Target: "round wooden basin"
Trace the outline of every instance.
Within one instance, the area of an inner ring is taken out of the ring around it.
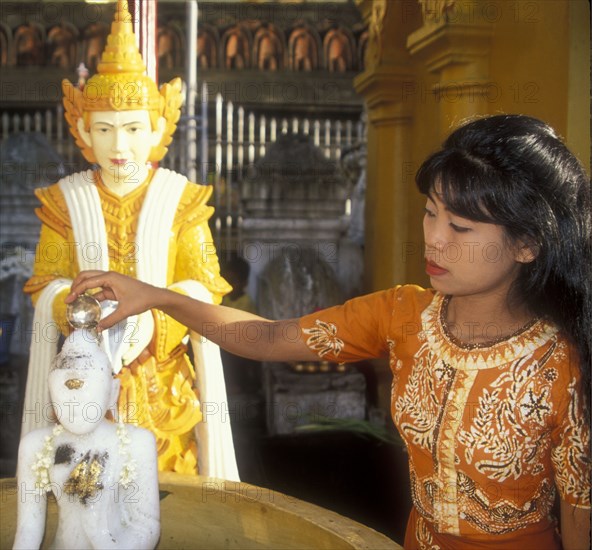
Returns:
[[[366,549],[371,550],[402,549],[399,545],[378,532],[328,510],[271,490],[247,484],[209,478],[160,473],[161,504],[161,537],[157,549],[311,549]],[[12,548],[16,524],[17,495],[15,478],[0,480],[1,549]],[[57,506],[51,497],[48,508],[45,539],[42,548],[48,547],[54,535],[57,518]]]

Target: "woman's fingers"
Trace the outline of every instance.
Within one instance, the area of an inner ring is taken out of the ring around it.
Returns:
[[[100,289],[93,295],[98,301],[113,300],[119,303],[116,310],[100,321],[97,327],[100,331],[110,327],[129,316],[137,314],[150,308],[150,303],[148,298],[153,287],[137,280],[115,272],[91,271],[83,271],[73,280],[70,293],[65,299],[66,303],[70,303],[83,293],[92,289]]]
[[[100,320],[97,326],[97,330],[100,331],[107,329],[113,326],[119,322],[127,318],[128,316],[121,308],[117,308],[116,310],[104,318]]]
[[[94,295],[99,301],[107,299],[117,300],[117,293],[112,286],[113,273],[100,271],[83,271],[75,278],[72,284],[70,293],[65,300],[67,304],[71,302],[86,291],[95,288],[101,288],[101,291]]]

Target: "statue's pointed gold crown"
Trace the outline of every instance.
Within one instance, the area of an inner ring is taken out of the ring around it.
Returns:
[[[149,160],[154,161],[160,160],[166,152],[166,146],[170,143],[180,114],[181,98],[181,81],[177,78],[165,85],[159,90],[156,83],[146,74],[146,67],[137,46],[127,0],[118,0],[115,14],[105,49],[97,68],[97,73],[86,82],[83,91],[75,87],[66,79],[62,84],[67,119],[70,124],[70,129],[87,160],[95,162],[94,153],[81,139],[76,126],[79,118],[83,116],[88,127],[88,116],[84,114],[93,111],[145,110],[149,111],[154,128],[159,117],[163,116],[168,123],[161,144],[154,149]]]
[[[107,39],[107,44],[97,69],[100,74],[135,73],[140,74],[144,74],[146,70],[145,65],[136,44],[136,38],[133,32],[132,19],[128,10],[128,4],[123,0],[119,0],[117,4],[115,15],[111,27],[111,32]]]
[[[132,21],[126,0],[118,0],[114,20],[111,27],[111,32],[107,38],[107,44],[97,68],[98,73],[89,79],[84,88],[84,106],[85,110],[97,111],[102,110],[114,110],[160,109],[161,98],[156,83],[146,75],[146,68],[136,44],[136,38],[133,30]]]

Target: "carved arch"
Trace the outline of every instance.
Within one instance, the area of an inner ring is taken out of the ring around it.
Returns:
[[[202,69],[215,68],[219,67],[220,51],[220,37],[217,29],[211,25],[207,24],[201,24],[198,29],[197,50],[198,64],[198,68]]]
[[[177,23],[173,22],[169,22],[164,25],[160,25],[157,30],[157,43],[158,61],[159,67],[167,69],[172,69],[176,67],[182,67],[184,63],[185,40],[182,31]]]
[[[354,39],[350,31],[342,27],[338,27],[329,30],[325,35],[323,43],[324,61],[324,67],[330,72],[345,72],[353,70],[355,61],[354,48]]]
[[[243,69],[251,67],[251,51],[252,39],[251,34],[247,27],[239,23],[230,28],[223,34],[221,43],[223,53],[222,60],[224,69]]]
[[[39,24],[34,22],[30,22],[19,26],[15,31],[12,44],[13,60],[15,66],[42,66],[44,62],[45,32],[44,28]]]
[[[4,67],[12,65],[13,60],[12,55],[12,47],[13,43],[12,36],[12,32],[10,28],[5,23],[0,22],[0,66]]]
[[[95,72],[98,63],[105,47],[107,37],[109,33],[109,27],[103,23],[97,22],[87,26],[83,32],[83,55],[84,63],[89,70],[91,74]]]
[[[320,38],[316,30],[306,23],[300,23],[291,31],[288,45],[289,51],[289,69],[296,71],[310,71],[318,69],[321,65],[321,55],[322,51]]]
[[[53,26],[47,33],[47,65],[68,69],[74,68],[78,59],[78,45],[79,31],[74,25],[68,22],[62,22],[61,24]]]
[[[285,41],[283,36],[276,26],[268,23],[263,23],[255,33],[253,43],[253,67],[262,70],[268,70],[273,71],[282,70],[285,65]]]
[[[367,46],[368,46],[369,34],[368,30],[365,30],[358,38],[357,52],[358,60],[358,67],[362,72],[365,68],[365,62]]]

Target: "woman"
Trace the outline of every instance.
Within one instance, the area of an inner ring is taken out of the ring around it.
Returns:
[[[536,119],[514,115],[501,115],[477,120],[456,130],[439,151],[426,160],[417,173],[418,188],[427,197],[424,221],[426,268],[432,289],[406,285],[361,297],[338,306],[294,320],[273,321],[203,303],[134,282],[114,273],[84,272],[74,282],[69,300],[89,289],[102,287],[97,299],[118,299],[119,309],[99,324],[105,328],[127,315],[155,306],[234,353],[266,361],[307,360],[353,361],[388,355],[393,376],[391,413],[409,453],[413,507],[407,529],[405,548],[566,548],[588,548],[590,501],[589,403],[590,327],[590,184],[581,166],[548,126]],[[561,536],[550,511],[558,489],[561,508]],[[253,339],[233,339],[247,330],[261,333],[261,343],[253,344]]]

